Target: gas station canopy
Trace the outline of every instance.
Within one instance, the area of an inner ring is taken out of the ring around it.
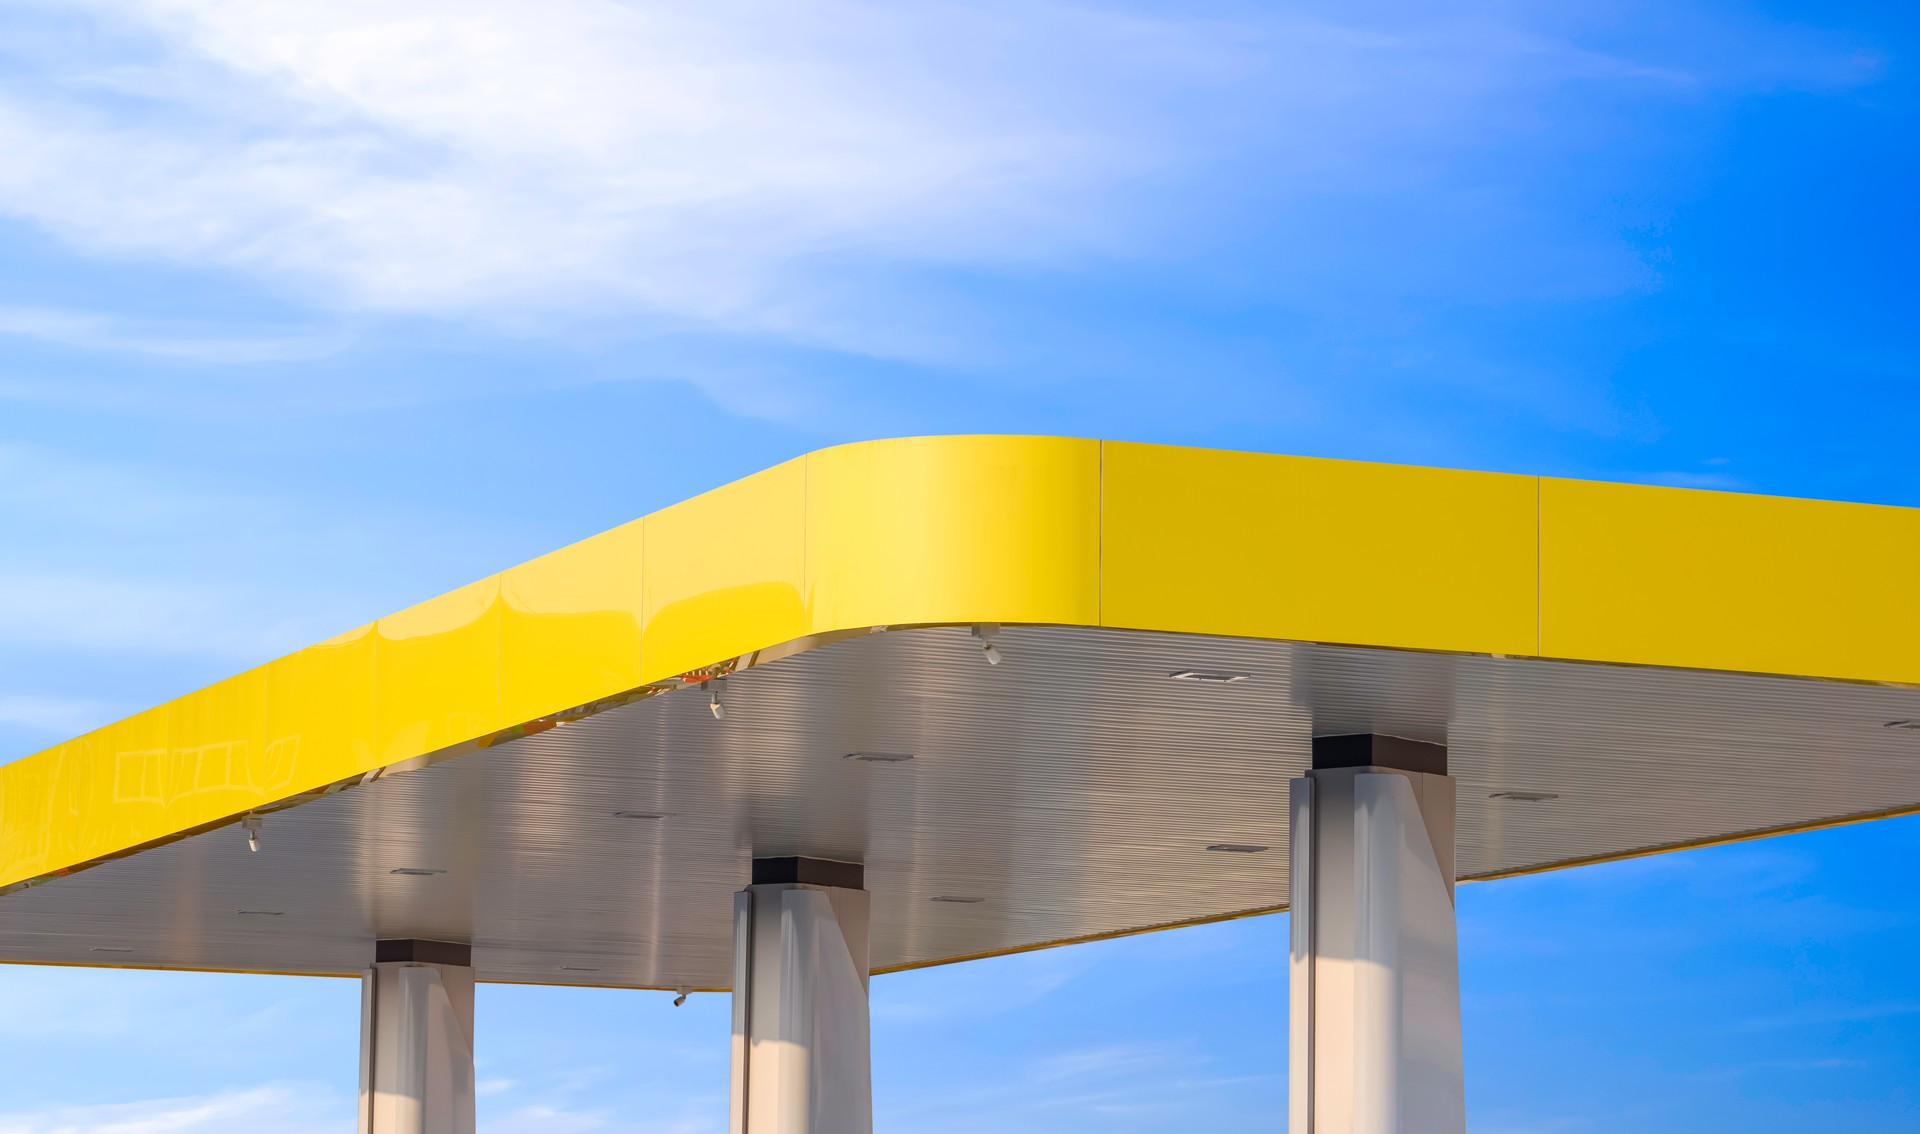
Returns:
[[[0,961],[360,975],[381,939],[465,942],[479,980],[656,988],[728,988],[735,970],[731,901],[756,860],[787,856],[863,864],[875,972],[1286,908],[1289,901],[1287,782],[1308,769],[1312,737],[1369,733],[1444,745],[1458,792],[1455,874],[1475,880],[1920,809],[1920,647],[1920,510],[1072,439],[956,436],[853,444],[800,457],[0,768]]]

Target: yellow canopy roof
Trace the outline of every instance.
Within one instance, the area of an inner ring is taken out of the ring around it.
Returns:
[[[1920,714],[1920,510],[1077,439],[979,436],[881,440],[812,453],[531,561],[0,768],[0,886],[15,890],[416,768],[546,734],[557,725],[640,709],[656,695],[747,671],[833,643],[923,628],[997,626],[1061,661],[1129,650],[1113,632],[1150,632],[1158,642],[1246,641],[1219,653],[1297,674],[1285,697],[1309,734],[1329,709],[1296,679],[1308,656],[1375,659],[1381,651],[1419,654],[1352,673],[1342,705],[1376,687],[1382,700],[1353,720],[1377,728],[1408,681],[1439,681],[1421,657],[1500,664],[1499,674],[1551,674],[1561,700],[1598,697],[1582,666],[1653,667],[1634,679],[1657,691],[1717,689],[1866,722],[1851,743],[1868,752],[1906,741],[1920,764],[1920,733],[1894,737],[1882,717]],[[1663,842],[1607,846],[1540,860],[1483,862],[1486,874],[1910,806],[1920,801],[1920,778],[1872,789],[1887,797],[1825,803],[1763,824],[1704,810]],[[1459,698],[1435,694],[1401,726],[1459,746]],[[843,687],[794,718],[868,713]],[[1082,723],[1095,731],[1128,717],[1127,703],[1091,702]],[[752,817],[735,824],[726,856],[764,851]],[[1200,914],[1141,919],[1136,909],[1088,932],[1117,931]],[[0,901],[21,933],[35,932],[15,893]],[[1214,915],[1275,906],[1284,900],[1274,901],[1229,902]],[[281,968],[266,945],[259,961],[208,966]],[[836,679],[886,686],[886,670]],[[779,809],[761,787],[747,811]],[[939,696],[974,696],[959,683]]]

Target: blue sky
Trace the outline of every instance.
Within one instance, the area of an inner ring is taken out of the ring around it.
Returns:
[[[876,4],[854,0],[671,6],[598,0],[18,0],[0,7],[0,699],[0,758],[14,756],[798,452],[857,437],[968,430],[1067,433],[1918,505],[1918,12],[1893,3]],[[1920,1118],[1920,978],[1911,975],[1920,825],[1891,822],[1462,890],[1471,1121],[1481,1131],[1913,1129]],[[1280,1128],[1283,917],[910,974],[875,982],[879,1128],[896,1133]],[[0,1132],[338,1129],[350,1103],[355,994],[345,981],[0,969]],[[487,988],[480,1003],[488,1131],[703,1131],[721,1123],[720,999]]]

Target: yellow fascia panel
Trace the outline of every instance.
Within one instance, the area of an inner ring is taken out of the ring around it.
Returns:
[[[643,521],[634,521],[502,573],[501,720],[507,728],[641,686],[641,632],[644,620],[643,555]]]
[[[1536,649],[1536,477],[1111,442],[1104,444],[1102,625],[1126,628],[1492,654],[1531,655]]]
[[[806,631],[819,633],[881,625],[938,622],[1013,622],[1097,625],[1099,618],[1099,530],[1100,442],[1057,438],[983,436],[866,442],[816,452],[807,458]]]
[[[56,858],[49,866],[70,866],[113,850],[141,842],[144,832],[172,830],[168,808],[173,789],[169,782],[170,748],[167,731],[171,718],[171,706],[161,705],[95,731],[85,755],[93,782],[84,797],[98,802],[83,807],[76,824],[55,823],[51,845]]]
[[[79,828],[96,826],[106,818],[98,808],[94,794],[98,763],[93,757],[98,733],[91,733],[0,767],[0,885],[42,874],[76,861],[66,856],[68,848],[78,840]]]
[[[371,623],[271,662],[267,667],[267,747],[263,780],[268,798],[277,799],[326,787],[377,768],[377,631]]]
[[[169,829],[168,803],[172,794],[168,735],[171,707],[163,704],[102,728],[60,746],[0,768],[0,819],[6,826],[0,838],[0,879],[7,883],[71,867],[144,840],[142,831]]]
[[[1681,489],[1544,479],[1541,498],[1541,651],[1547,657],[1885,682],[1920,682],[1920,510]]]
[[[644,517],[644,620],[641,647],[643,678],[649,683],[804,636],[804,555],[807,460],[801,457]]]
[[[500,654],[502,630],[499,577],[492,576],[379,620],[376,624],[376,757],[382,767],[496,732],[500,727]]]
[[[181,697],[169,704],[166,824],[176,829],[191,828],[259,805],[269,799],[265,791],[268,672],[263,666]]]

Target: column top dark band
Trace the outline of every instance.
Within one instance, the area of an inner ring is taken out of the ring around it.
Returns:
[[[778,857],[753,859],[751,881],[753,885],[784,884],[804,884],[862,890],[864,883],[864,869],[862,864],[801,857]]]
[[[1448,771],[1446,746],[1379,734],[1350,734],[1346,735],[1315,737],[1312,741],[1312,768],[1329,769],[1375,766],[1407,771],[1445,775]]]
[[[375,963],[396,962],[411,962],[471,967],[471,944],[419,939],[389,939],[376,941]]]

